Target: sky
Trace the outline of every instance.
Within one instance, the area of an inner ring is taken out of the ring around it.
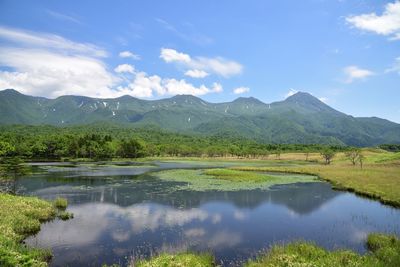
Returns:
[[[298,91],[308,92],[334,108],[351,115],[367,117],[376,116],[400,123],[400,1],[352,0],[278,0],[274,1],[254,0],[148,1],[58,1],[0,0],[0,89],[13,88],[25,94],[55,98],[62,95],[83,95],[93,97],[116,97],[127,94],[144,99],[156,99],[169,97],[178,94],[192,94],[211,102],[227,102],[239,97],[255,97],[266,103],[282,100]]]

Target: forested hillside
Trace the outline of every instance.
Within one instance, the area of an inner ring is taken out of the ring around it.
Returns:
[[[178,95],[171,98],[151,101],[138,99],[130,96],[125,96],[113,99],[99,99],[80,96],[63,96],[53,99],[23,95],[13,89],[0,91],[0,124],[44,125],[65,126],[83,125],[103,122],[112,123],[129,128],[141,128],[145,126],[152,126],[173,132],[195,135],[213,136],[218,135],[239,138],[251,139],[260,143],[291,143],[366,146],[372,146],[384,143],[400,143],[400,125],[383,119],[375,118],[357,118],[335,110],[308,93],[299,92],[283,101],[266,104],[254,98],[239,98],[231,102],[221,103],[210,103],[196,97],[188,95]]]

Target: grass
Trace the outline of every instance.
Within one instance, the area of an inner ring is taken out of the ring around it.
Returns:
[[[17,196],[0,193],[0,266],[47,266],[47,263],[51,257],[51,252],[47,250],[36,249],[25,246],[22,242],[27,236],[37,233],[40,229],[40,223],[51,220],[57,217],[61,217],[65,211],[61,211],[56,208],[56,202],[52,203],[35,197]],[[67,202],[58,200],[58,202],[65,204]]]
[[[400,165],[394,164],[365,164],[362,170],[359,166],[353,166],[346,163],[336,163],[338,164],[326,165],[310,165],[298,167],[234,167],[235,170],[250,171],[254,171],[258,172],[262,171],[277,172],[281,172],[316,175],[325,180],[329,181],[337,189],[346,190],[381,201],[383,203],[395,206],[400,207]]]
[[[255,260],[251,260],[244,266],[249,267],[286,267],[290,266],[297,267],[320,267],[331,266],[354,267],[396,267],[400,266],[400,240],[394,236],[379,234],[369,234],[367,242],[367,246],[369,249],[369,254],[361,255],[349,250],[339,250],[330,252],[311,243],[301,242],[295,242],[285,246],[274,245],[266,254],[262,255]]]
[[[60,210],[65,210],[67,207],[68,203],[67,199],[58,197],[58,198],[55,199],[53,203],[56,208]]]
[[[73,213],[68,212],[64,211],[60,211],[59,213],[58,211],[57,217],[64,221],[67,220],[74,218],[74,217]]]
[[[273,166],[269,163],[263,166],[242,166],[230,167],[234,170],[261,172],[283,172],[295,174],[302,174],[315,175],[324,180],[328,181],[337,189],[346,190],[360,195],[378,200],[383,203],[391,205],[396,207],[400,207],[400,152],[395,153],[374,149],[364,149],[362,153],[365,157],[363,168],[359,165],[353,166],[343,153],[338,153],[333,160],[332,164],[328,165],[321,164],[322,158],[316,154],[310,154],[309,158],[313,160],[312,164],[298,165],[277,165]],[[300,159],[304,155],[291,153],[287,155],[282,154],[282,158],[293,160]]]
[[[177,182],[179,183],[175,189],[180,190],[205,191],[215,190],[218,191],[232,191],[258,189],[265,189],[274,185],[295,183],[302,182],[316,182],[316,176],[302,175],[271,175],[264,173],[249,171],[244,171],[228,169],[207,169],[203,170],[183,169],[175,169],[173,170],[167,170],[153,173],[153,175],[163,180]]]
[[[400,240],[396,236],[383,234],[370,234],[367,239],[366,247],[369,249],[368,253],[361,255],[350,250],[344,250],[328,251],[312,243],[306,242],[295,242],[285,245],[274,245],[267,252],[260,254],[255,260],[250,260],[243,265],[246,267],[328,267],[332,266],[343,267],[396,267],[400,266]],[[161,266],[168,267],[208,267],[217,266],[212,255],[208,254],[197,254],[189,252],[182,252],[184,253],[172,254],[164,253],[152,258],[131,263],[129,266],[142,267],[157,267]]]
[[[155,257],[148,260],[142,260],[134,263],[134,267],[210,267],[215,266],[213,256],[209,254],[182,253],[176,254],[175,255],[163,253]]]
[[[0,266],[47,266],[47,262],[52,254],[48,251],[28,248],[21,243],[26,237],[39,231],[41,222],[53,219],[56,215],[56,210],[51,203],[34,197],[26,197],[14,196],[6,194],[0,194]]]

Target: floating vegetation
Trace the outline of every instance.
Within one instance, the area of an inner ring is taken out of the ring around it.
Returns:
[[[290,175],[268,174],[260,172],[244,171],[225,169],[203,169],[199,170],[187,169],[177,169],[175,170],[167,170],[153,173],[154,176],[166,181],[170,181],[179,182],[176,186],[178,190],[209,191],[209,190],[226,191],[232,191],[258,189],[266,189],[274,185],[298,183],[316,182],[318,180],[316,176],[306,175]]]
[[[74,217],[73,213],[72,213],[65,211],[60,211],[59,213],[58,211],[57,217],[64,221],[67,220],[74,218]]]

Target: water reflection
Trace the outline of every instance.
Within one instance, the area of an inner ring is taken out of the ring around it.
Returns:
[[[43,198],[52,198],[56,195],[60,195],[69,199],[70,203],[101,202],[118,204],[120,206],[128,206],[145,201],[150,201],[180,208],[184,208],[198,206],[203,203],[215,200],[232,203],[239,207],[253,208],[258,206],[264,202],[269,202],[285,206],[295,213],[300,214],[307,214],[318,208],[331,199],[343,193],[332,190],[329,184],[325,183],[298,184],[282,185],[273,187],[269,190],[262,190],[260,189],[248,191],[247,190],[228,192],[213,191],[209,192],[183,191],[185,190],[177,191],[173,187],[179,183],[161,181],[145,174],[141,176],[134,178],[127,176],[121,176],[105,179],[94,179],[90,177],[71,178],[43,177],[36,177],[33,179],[25,179],[21,182],[22,192],[27,193],[33,192]],[[308,190],[302,190],[304,186]]]
[[[52,249],[55,256],[51,266],[98,266],[104,263],[115,263],[126,264],[129,258],[148,256],[160,251],[180,251],[184,250],[211,251],[215,254],[218,263],[225,265],[235,264],[254,255],[261,249],[266,248],[276,242],[287,242],[299,239],[312,240],[326,248],[345,247],[364,252],[364,241],[368,233],[372,231],[394,232],[399,234],[400,224],[400,211],[384,206],[376,202],[360,198],[352,194],[335,191],[326,183],[296,184],[276,186],[268,190],[260,190],[228,192],[203,192],[177,191],[173,189],[176,183],[160,181],[149,175],[97,177],[89,176],[70,177],[67,170],[65,177],[62,172],[44,173],[20,180],[25,193],[37,195],[50,199],[60,195],[69,199],[70,205],[69,209],[76,217],[68,222],[56,221],[45,224],[38,235],[27,240],[28,244]]]

